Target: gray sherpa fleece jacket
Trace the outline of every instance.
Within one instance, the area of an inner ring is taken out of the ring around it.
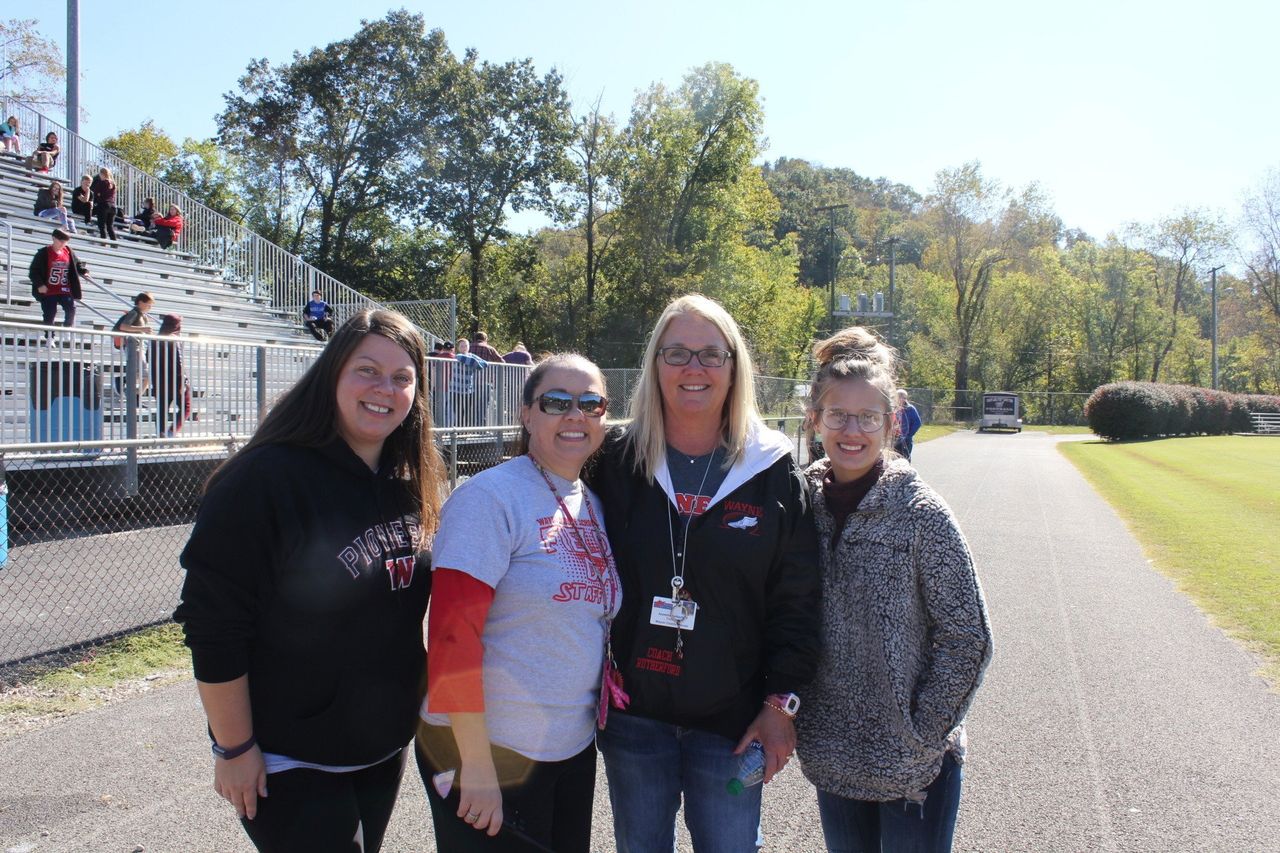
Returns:
[[[948,506],[904,460],[894,458],[848,520],[833,549],[834,522],[820,487],[830,464],[825,458],[806,469],[821,546],[823,649],[816,678],[801,694],[797,749],[805,776],[821,790],[854,800],[883,801],[915,796],[935,779],[948,748],[963,758],[963,719],[992,655],[992,639],[988,617],[968,546]]]

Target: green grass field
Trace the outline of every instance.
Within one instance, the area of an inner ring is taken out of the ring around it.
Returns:
[[[1067,442],[1058,446],[1125,520],[1156,567],[1169,576],[1222,627],[1267,659],[1265,674],[1273,685],[1280,685],[1280,441],[1268,437],[1226,436],[1178,438],[1127,443]]]
[[[963,424],[936,423],[922,425],[914,437],[914,443],[918,444],[956,432],[968,428]]]

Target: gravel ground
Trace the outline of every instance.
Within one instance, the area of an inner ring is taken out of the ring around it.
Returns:
[[[1257,675],[1258,661],[1227,638],[1150,566],[1119,520],[1053,447],[1061,438],[1031,432],[1015,435],[959,433],[917,447],[915,463],[952,504],[977,557],[996,636],[995,658],[969,718],[971,749],[955,848],[964,851],[1261,851],[1278,849],[1280,765],[1280,699]],[[249,851],[228,807],[211,790],[210,760],[194,686],[188,681],[164,687],[134,686],[123,700],[0,740],[0,851],[182,851]],[[822,850],[813,793],[793,763],[766,791],[763,825],[769,851]],[[424,797],[415,771],[408,771],[384,851],[434,851]],[[612,852],[608,806],[601,772],[594,849]]]

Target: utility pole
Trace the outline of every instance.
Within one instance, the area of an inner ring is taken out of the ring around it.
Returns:
[[[67,128],[75,134],[79,133],[79,115],[80,111],[79,92],[80,71],[79,66],[79,0],[67,0],[67,37],[66,52],[67,56],[66,79],[67,86],[66,107],[66,118]],[[73,151],[79,150],[72,140],[67,140],[63,144]],[[70,173],[73,177],[79,170],[78,164],[73,163]]]
[[[848,208],[849,204],[834,204],[814,208],[814,212],[827,212],[829,216],[829,279],[828,283],[829,295],[829,323],[830,333],[834,334],[836,330],[835,309],[835,287],[837,263],[834,252],[835,218],[835,211]]]
[[[897,237],[890,237],[887,241],[890,251],[889,298],[887,309],[889,313],[889,323],[888,342],[890,346],[894,346],[895,316],[895,292],[896,270],[896,246],[901,239]]]
[[[1211,358],[1212,386],[1213,390],[1218,390],[1218,306],[1216,277],[1219,270],[1224,269],[1222,264],[1211,269],[1211,293],[1212,309],[1211,332]]]

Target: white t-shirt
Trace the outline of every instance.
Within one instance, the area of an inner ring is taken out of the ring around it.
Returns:
[[[433,545],[433,567],[459,570],[494,588],[495,594],[483,632],[483,677],[486,721],[491,742],[538,761],[561,761],[585,750],[594,736],[607,627],[605,608],[611,619],[617,612],[622,592],[605,530],[593,524],[585,500],[590,499],[596,521],[604,523],[600,502],[579,480],[572,483],[548,471],[548,476],[578,525],[576,535],[546,482],[529,458],[524,455],[481,473],[461,484],[446,501]],[[428,713],[425,699],[421,716],[429,724],[448,725],[447,715]],[[604,572],[584,554],[584,545],[598,558],[604,554]]]

